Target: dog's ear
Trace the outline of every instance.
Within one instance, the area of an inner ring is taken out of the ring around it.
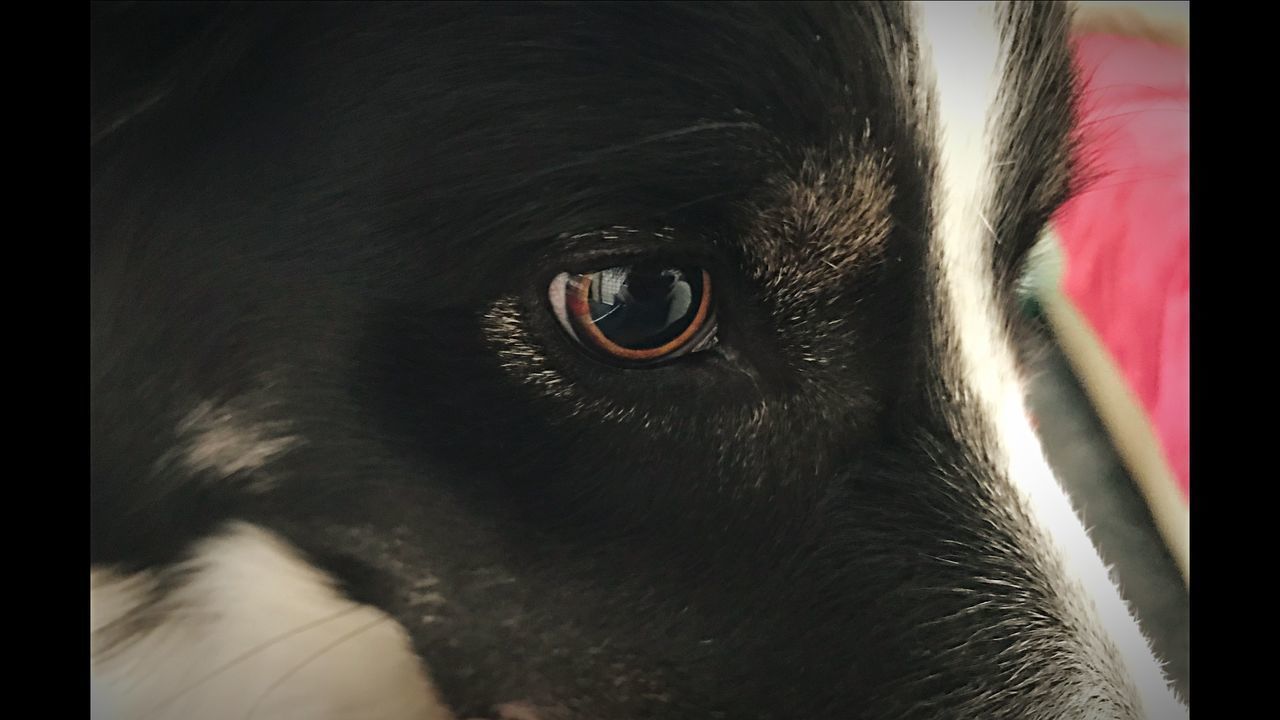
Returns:
[[[248,22],[250,15],[265,15],[246,4],[202,2],[185,3],[109,2],[90,4],[90,63],[91,147],[129,125],[137,123],[178,98],[195,94],[210,81],[216,81],[233,65],[251,41],[265,26],[260,22]]]

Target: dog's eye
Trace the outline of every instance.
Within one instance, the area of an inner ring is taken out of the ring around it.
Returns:
[[[549,293],[552,309],[563,328],[582,346],[601,359],[618,364],[635,366],[655,364],[709,348],[715,344],[716,332],[710,274],[699,268],[638,264],[610,268],[582,274],[560,273],[551,283]]]

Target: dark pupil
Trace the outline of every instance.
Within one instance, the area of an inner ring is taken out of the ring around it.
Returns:
[[[695,318],[702,298],[702,273],[694,269],[668,268],[636,266],[611,268],[589,275],[591,282],[587,297],[591,321],[612,341],[628,349],[643,350],[661,347],[680,336]]]

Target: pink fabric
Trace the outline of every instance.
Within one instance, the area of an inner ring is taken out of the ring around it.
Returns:
[[[1189,62],[1187,50],[1163,47],[1144,41],[1104,35],[1088,35],[1076,39],[1077,58],[1085,79],[1083,117],[1086,124],[1085,148],[1099,174],[1094,183],[1064,209],[1055,224],[1066,258],[1065,293],[1101,338],[1146,411],[1186,499],[1189,495]]]

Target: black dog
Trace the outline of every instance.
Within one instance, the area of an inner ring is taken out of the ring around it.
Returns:
[[[94,6],[91,111],[91,477],[94,682],[109,718],[504,718],[515,720],[910,718],[1174,718],[1185,714],[1045,462],[1022,406],[1012,291],[1029,247],[1081,176],[1072,141],[1075,82],[1066,43],[1069,9],[1060,3],[1015,5],[527,3]]]

